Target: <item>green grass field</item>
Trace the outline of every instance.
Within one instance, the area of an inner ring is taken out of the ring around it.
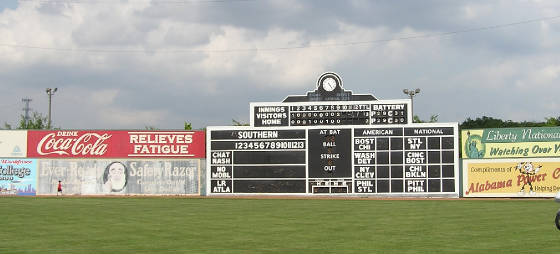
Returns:
[[[560,232],[555,227],[553,221],[559,205],[551,200],[446,200],[428,199],[424,200],[318,199],[228,199],[206,198],[111,198],[1,197],[0,202],[3,228],[0,232],[0,253],[270,253],[487,253],[560,253]]]

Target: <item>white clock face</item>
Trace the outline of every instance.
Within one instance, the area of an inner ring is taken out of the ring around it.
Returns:
[[[331,77],[328,77],[324,79],[322,83],[322,86],[324,90],[329,92],[334,90],[336,88],[337,84],[337,83],[335,79]]]

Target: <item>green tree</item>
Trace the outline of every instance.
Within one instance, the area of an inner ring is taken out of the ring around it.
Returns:
[[[192,130],[192,124],[186,121],[184,123],[184,130]]]
[[[432,115],[430,116],[430,120],[425,121],[420,119],[419,116],[415,115],[413,117],[413,123],[434,123],[438,122],[438,119],[439,115]]]
[[[19,124],[17,128],[18,129],[47,129],[47,127],[48,119],[41,114],[35,111],[31,115],[30,119],[26,121],[25,116],[21,115],[20,118]]]
[[[492,128],[501,128],[524,127],[547,127],[560,126],[560,117],[555,117],[545,118],[545,122],[524,121],[520,122],[516,122],[509,120],[505,120],[507,121],[491,117],[483,116],[475,119],[467,118],[464,122],[460,124],[460,129],[469,129]]]
[[[0,129],[2,129],[8,130],[12,129],[12,126],[6,122],[4,123],[4,127]]]
[[[249,124],[248,123],[244,123],[236,120],[234,119],[232,119],[232,125],[235,126],[249,126]]]
[[[545,118],[546,122],[545,120],[545,126],[549,127],[560,126],[560,117],[555,117],[557,118],[551,117],[549,118]]]
[[[504,121],[500,119],[495,118],[491,117],[484,116],[474,119],[468,118],[459,126],[463,129],[484,128],[499,128],[504,126]]]

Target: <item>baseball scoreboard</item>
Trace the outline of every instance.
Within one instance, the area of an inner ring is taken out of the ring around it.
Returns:
[[[458,195],[458,177],[457,124],[418,124],[403,126],[379,127],[350,126],[336,127],[331,126],[296,128],[289,127],[269,128],[241,127],[208,127],[208,164],[210,184],[207,194],[220,194],[262,193],[271,194],[295,193],[308,194],[332,194],[336,193],[357,194],[450,195]]]
[[[207,127],[207,177],[206,192],[210,195],[255,194],[350,195],[413,196],[428,196],[459,197],[458,152],[458,123],[424,123],[412,124],[411,100],[378,100],[372,95],[355,95],[343,89],[341,79],[335,73],[325,73],[319,78],[316,90],[304,96],[292,96],[279,103],[250,103],[251,126]]]
[[[297,103],[251,103],[251,126],[260,127],[295,126],[339,125],[365,125],[388,124],[396,125],[399,124],[409,124],[412,118],[410,110],[410,100],[383,100],[385,101],[357,102],[319,102]],[[285,105],[287,104],[296,104],[294,105]]]

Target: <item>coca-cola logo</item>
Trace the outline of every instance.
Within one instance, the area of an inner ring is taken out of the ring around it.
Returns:
[[[37,147],[37,153],[40,155],[48,155],[52,154],[65,155],[84,155],[103,156],[107,151],[107,145],[103,142],[113,136],[106,133],[101,135],[96,133],[85,133],[78,137],[63,137],[57,138],[55,133],[50,133],[42,138]]]

